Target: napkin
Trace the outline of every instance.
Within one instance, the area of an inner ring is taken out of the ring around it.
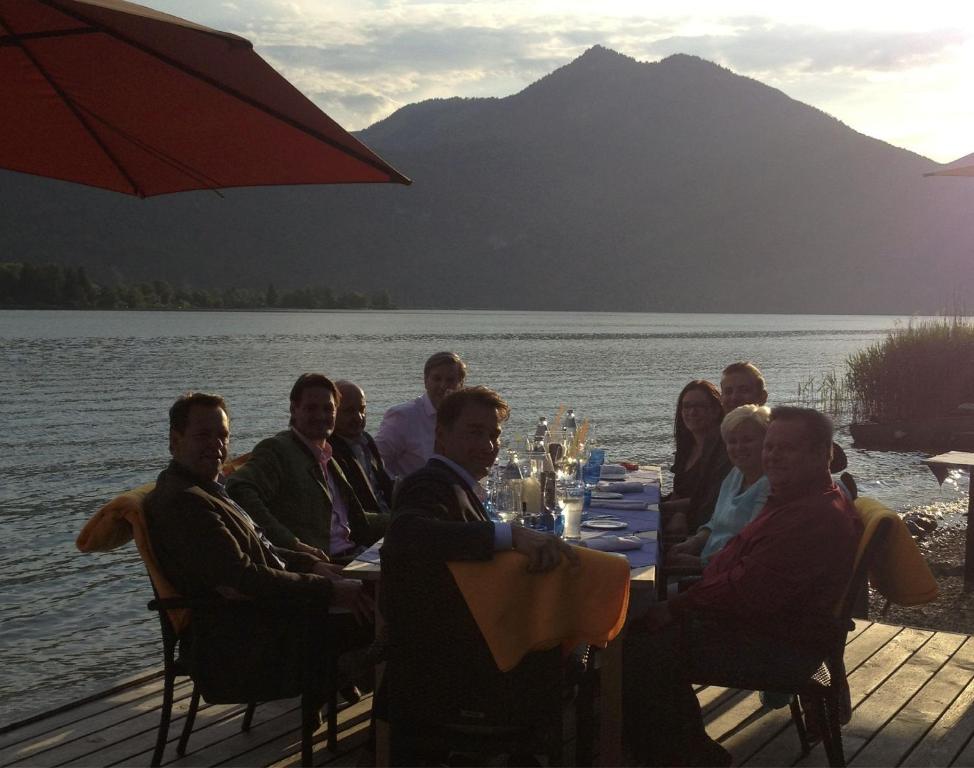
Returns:
[[[648,502],[639,500],[613,499],[609,500],[592,498],[590,505],[591,508],[626,509],[635,510],[646,510],[648,506]]]
[[[556,568],[541,574],[528,573],[525,556],[516,552],[499,552],[489,561],[454,561],[447,564],[500,670],[505,672],[514,668],[528,652],[556,647],[571,648],[582,642],[602,647],[619,634],[625,622],[629,598],[630,563],[624,558],[597,551],[577,548],[578,564],[573,566],[564,557]]]
[[[605,479],[622,479],[626,476],[627,470],[622,465],[616,464],[602,464],[600,471],[600,478]]]
[[[618,482],[611,482],[601,481],[598,485],[598,489],[604,491],[627,494],[628,493],[642,493],[645,489],[644,484],[638,481]]]
[[[638,537],[632,536],[604,535],[586,539],[584,543],[587,548],[607,552],[619,552],[643,548],[644,541]]]

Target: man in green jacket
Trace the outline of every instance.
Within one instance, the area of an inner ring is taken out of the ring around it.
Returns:
[[[319,555],[341,562],[350,560],[381,537],[388,522],[388,515],[364,510],[342,471],[332,457],[328,438],[333,431],[340,394],[334,383],[323,374],[307,373],[300,376],[290,392],[290,428],[258,443],[249,461],[229,477],[226,488],[229,495],[247,511],[275,545]]]

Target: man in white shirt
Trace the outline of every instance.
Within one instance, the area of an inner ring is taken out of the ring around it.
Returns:
[[[386,469],[394,477],[402,478],[423,467],[434,452],[434,438],[437,408],[446,396],[463,386],[466,375],[466,365],[455,352],[438,352],[427,360],[424,367],[424,378],[425,394],[413,400],[388,408],[374,438]]]

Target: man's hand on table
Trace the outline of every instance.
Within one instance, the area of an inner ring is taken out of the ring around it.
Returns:
[[[320,560],[312,565],[312,573],[326,577],[335,580],[342,578],[341,574],[344,566],[322,560]]]
[[[373,621],[375,608],[374,599],[364,590],[364,585],[360,580],[337,578],[332,581],[333,594],[332,605],[336,607],[340,607],[351,611],[358,623],[363,624]]]
[[[562,556],[566,556],[571,566],[578,566],[578,556],[572,547],[553,535],[540,532],[516,524],[511,526],[512,544],[514,550],[527,556],[528,562],[527,571],[534,573],[543,573],[554,569],[560,564]]]
[[[294,551],[308,554],[326,562],[330,562],[330,559],[324,551],[320,549],[309,545],[299,540],[295,540],[294,544],[289,548]]]

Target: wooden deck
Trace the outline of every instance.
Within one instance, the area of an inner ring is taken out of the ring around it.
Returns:
[[[849,637],[846,660],[854,710],[851,722],[843,730],[846,756],[851,766],[974,766],[974,640],[971,636],[862,622]],[[0,766],[81,766],[148,765],[154,743],[161,699],[161,679],[144,677],[109,692],[21,724],[0,729]],[[243,765],[283,767],[299,764],[298,701],[273,702],[259,706],[250,733],[240,733],[243,707],[223,705],[202,706],[185,758],[176,760],[175,747],[189,695],[188,683],[177,687],[177,698],[164,765],[191,766]],[[802,759],[788,709],[769,711],[762,708],[756,693],[706,687],[699,692],[711,735],[732,752],[736,764],[750,766],[827,765],[821,746]],[[334,754],[325,748],[325,727],[317,732],[315,765],[356,765],[367,735],[371,699],[367,697],[342,711],[339,718],[339,748]]]

